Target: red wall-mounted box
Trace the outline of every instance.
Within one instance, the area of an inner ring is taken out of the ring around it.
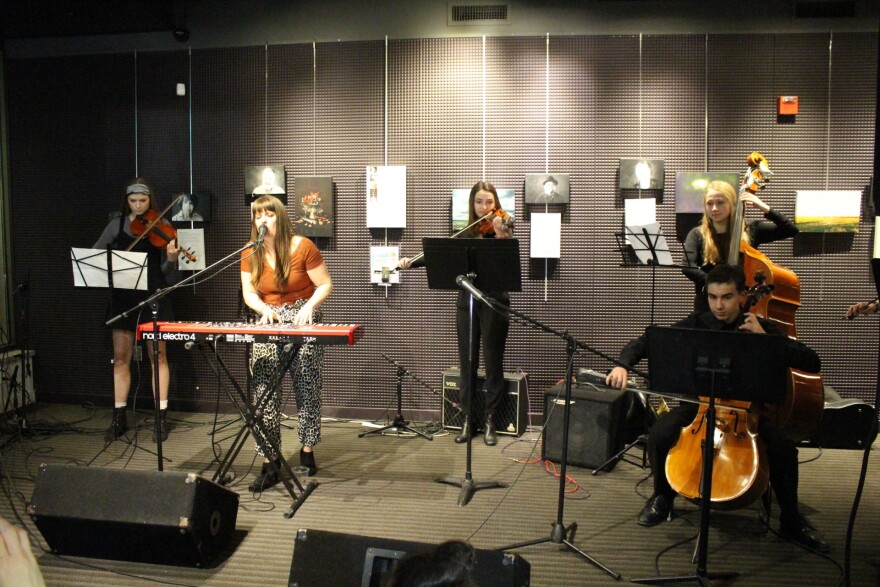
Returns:
[[[794,115],[798,114],[798,96],[779,96],[778,101],[778,115]]]

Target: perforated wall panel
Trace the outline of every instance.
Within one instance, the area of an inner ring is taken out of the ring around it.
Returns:
[[[189,156],[194,190],[213,197],[213,220],[204,226],[209,263],[244,245],[250,233],[242,170],[247,165],[285,165],[289,193],[297,175],[333,176],[338,220],[335,237],[316,239],[334,279],[334,292],[324,308],[327,321],[364,323],[367,335],[354,347],[329,349],[323,402],[328,413],[374,415],[393,408],[396,370],[382,355],[395,359],[439,392],[442,371],[456,365],[453,292],[428,290],[424,270],[403,272],[400,284],[388,289],[369,284],[369,245],[400,243],[404,257],[421,252],[421,238],[450,234],[450,192],[485,178],[516,193],[516,236],[520,239],[524,285],[512,298],[515,309],[612,357],[650,322],[665,324],[685,315],[691,305],[693,288],[677,269],[622,267],[614,233],[622,231],[625,199],[653,197],[676,260],[681,260],[680,241],[698,219],[674,214],[674,184],[677,171],[742,171],[747,153],[762,150],[776,174],[762,198],[787,215],[793,215],[796,189],[864,189],[872,173],[877,71],[877,34],[835,34],[831,54],[828,34],[552,37],[470,38],[389,40],[386,83],[384,41],[284,45],[126,55],[11,60],[8,69],[10,134],[16,273],[32,269],[30,341],[41,360],[36,386],[45,400],[110,402],[112,382],[110,337],[102,323],[107,294],[72,288],[67,248],[91,245],[122,199],[124,182],[138,171],[156,184],[162,202],[190,187]],[[868,264],[873,219],[865,212],[857,234],[804,235],[764,247],[765,254],[799,274],[802,290],[797,334],[823,356],[825,382],[846,397],[871,398],[876,379],[877,322],[871,317],[844,324],[840,319],[848,304],[875,296]],[[547,209],[562,214],[562,254],[559,262],[529,261],[530,214],[546,208],[524,205],[524,173],[570,173],[571,204]],[[565,343],[561,338],[517,324],[511,329],[504,369],[528,371],[530,412],[541,414],[541,393],[565,374]],[[384,230],[365,228],[365,165],[407,165],[407,228]],[[238,265],[170,298],[179,319],[234,320],[240,314]],[[171,347],[173,408],[211,406],[219,392],[213,375],[197,355]],[[618,159],[640,156],[665,160],[665,190],[618,190]],[[404,411],[439,411],[440,397],[409,377],[404,383]],[[776,120],[776,97],[798,94],[801,110],[794,121]],[[221,349],[237,377],[246,378],[243,349]],[[575,364],[604,370],[606,360],[582,351]],[[188,98],[174,96],[175,85],[191,77]],[[47,234],[44,226],[72,219],[65,230]],[[147,363],[143,363],[140,393],[147,396]]]

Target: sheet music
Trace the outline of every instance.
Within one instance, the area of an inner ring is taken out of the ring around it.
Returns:
[[[101,249],[71,248],[71,259],[75,287],[109,287],[107,255],[107,250]],[[113,273],[113,284],[115,288],[128,289],[147,290],[147,253],[112,250],[111,255],[111,269]]]

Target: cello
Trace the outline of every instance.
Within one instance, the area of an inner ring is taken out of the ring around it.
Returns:
[[[713,445],[711,503],[716,509],[731,510],[747,506],[766,491],[769,481],[769,468],[764,444],[757,433],[760,416],[750,402],[722,399],[716,399]],[[670,451],[666,459],[665,472],[671,488],[689,500],[698,500],[702,494],[701,487],[703,468],[703,444],[705,440],[705,430],[703,426],[707,425],[708,398],[700,398],[701,404],[693,422],[683,429],[676,444]],[[756,284],[748,289],[742,312],[748,312],[773,289],[758,275]]]
[[[711,504],[718,509],[734,509],[745,506],[764,493],[770,478],[763,443],[757,434],[757,425],[762,413],[775,421],[780,430],[794,440],[804,439],[819,425],[824,404],[824,391],[820,376],[789,368],[790,374],[784,404],[768,408],[744,402],[717,400],[719,407],[716,413]],[[799,305],[799,281],[793,272],[772,262],[763,254],[735,235],[742,235],[744,227],[744,206],[741,201],[736,207],[731,225],[731,245],[727,257],[728,264],[742,264],[749,288],[744,312],[750,311],[771,321],[790,337],[795,336],[794,313]],[[692,424],[683,429],[676,445],[670,452],[666,462],[666,474],[672,488],[690,500],[699,499],[702,464],[702,448],[706,411],[703,405]],[[748,156],[748,169],[741,182],[740,195],[748,192],[753,194],[764,187],[770,172],[766,159],[756,152]]]

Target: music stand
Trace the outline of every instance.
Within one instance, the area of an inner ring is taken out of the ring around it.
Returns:
[[[460,283],[464,277],[475,287],[493,292],[510,291],[522,291],[518,240],[512,239],[471,239],[425,238],[423,244],[429,289],[457,290],[463,288]],[[466,445],[466,470],[464,478],[444,477],[435,481],[460,487],[459,506],[466,506],[475,492],[482,489],[507,487],[507,484],[497,481],[474,481],[472,474],[472,435],[468,433]],[[477,389],[474,363],[478,340],[474,340],[474,293],[469,294],[469,351],[466,365],[461,365],[462,383],[468,378],[470,398],[467,416],[472,427],[475,423],[473,408],[475,403],[473,397]]]
[[[681,268],[682,266],[674,263],[666,238],[658,221],[643,225],[626,225],[625,233],[615,233],[622,260],[622,266],[651,266],[651,305],[650,324],[654,324],[654,315],[656,292],[656,270],[658,266],[669,268]],[[635,439],[592,471],[593,476],[620,461],[635,464],[623,457],[636,445],[642,445],[641,468],[645,469],[647,465],[647,434],[652,408],[649,398],[645,393],[635,390],[629,390],[644,408],[643,432]],[[630,253],[634,253],[638,263],[632,263]]]
[[[651,388],[661,393],[680,393],[690,397],[704,396],[709,398],[705,421],[715,423],[715,401],[718,394],[726,399],[778,404],[784,401],[789,363],[785,337],[738,332],[716,331],[652,326],[646,330]],[[635,583],[658,584],[672,582],[695,581],[707,587],[710,578],[735,578],[738,572],[708,572],[707,563],[715,429],[715,425],[704,425],[705,433],[703,444],[701,483],[700,518],[695,574],[689,575],[632,579]]]
[[[131,289],[147,290],[147,253],[102,249],[71,248],[71,260],[75,287]]]
[[[148,291],[148,274],[147,269],[148,253],[108,249],[71,248],[71,259],[75,287],[124,289]],[[155,408],[155,427],[157,448],[156,453],[142,447],[138,447],[157,456],[159,472],[163,470],[162,440],[159,428],[160,413],[158,383],[159,379],[158,366],[158,342],[154,341],[154,354],[152,379],[156,382],[156,387],[153,391]],[[106,322],[108,326],[117,320],[128,316],[130,312],[140,308],[132,308]]]

